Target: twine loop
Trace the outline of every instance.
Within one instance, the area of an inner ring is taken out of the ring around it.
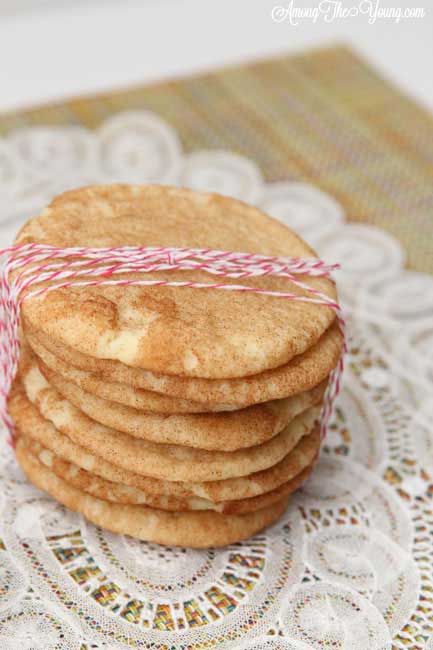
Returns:
[[[251,253],[229,252],[207,249],[133,246],[100,248],[84,247],[62,248],[32,243],[0,249],[0,255],[3,259],[0,269],[0,361],[3,379],[0,385],[0,416],[12,436],[13,425],[7,410],[7,397],[17,370],[19,358],[19,331],[20,313],[23,301],[56,290],[70,287],[125,286],[165,286],[183,288],[246,292],[326,306],[334,309],[343,339],[342,354],[330,377],[324,399],[321,417],[321,433],[325,435],[334,404],[341,387],[341,378],[344,366],[344,355],[347,350],[346,339],[346,325],[339,304],[318,290],[309,286],[297,276],[322,277],[332,279],[330,274],[340,266],[328,265],[319,259],[272,257]],[[290,292],[268,290],[239,283],[225,283],[222,278],[238,280],[266,276],[285,278],[309,295],[300,295]],[[214,282],[201,282],[145,278],[145,273],[173,271],[200,271],[222,279]],[[121,277],[131,273],[143,275],[139,278]]]

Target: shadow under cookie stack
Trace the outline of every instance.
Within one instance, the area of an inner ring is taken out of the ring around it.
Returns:
[[[342,340],[332,308],[255,293],[179,287],[103,285],[57,289],[25,300],[22,307],[20,368],[9,398],[9,412],[15,425],[17,460],[31,481],[63,504],[103,528],[161,544],[194,547],[220,546],[247,538],[277,520],[285,510],[291,494],[308,478],[318,455],[321,441],[319,419],[328,378],[340,358]],[[227,197],[171,187],[114,185],[82,188],[58,196],[40,216],[27,221],[15,240],[19,244],[35,242],[60,247],[165,246],[248,252],[281,257],[314,257],[314,252],[288,228],[253,207]],[[304,295],[308,293],[279,276],[242,279],[243,285]],[[213,277],[201,270],[146,272],[146,278],[210,283]],[[300,276],[305,283],[336,300],[335,284],[322,277]],[[224,279],[225,284],[239,284],[239,280]]]

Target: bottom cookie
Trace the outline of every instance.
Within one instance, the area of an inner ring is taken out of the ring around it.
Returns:
[[[204,548],[231,544],[250,537],[277,520],[287,507],[287,497],[269,506],[254,512],[238,515],[226,515],[214,512],[168,512],[141,505],[126,505],[109,502],[92,496],[66,483],[43,465],[22,446],[18,444],[16,453],[19,464],[32,483],[37,487],[49,494],[71,510],[81,513],[91,522],[116,533],[125,534],[147,541],[170,546],[178,546],[194,548]]]

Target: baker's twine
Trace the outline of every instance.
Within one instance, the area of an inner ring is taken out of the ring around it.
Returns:
[[[339,304],[321,292],[307,285],[296,276],[324,277],[330,279],[332,271],[338,269],[339,265],[328,265],[319,259],[271,257],[256,254],[227,252],[207,249],[157,247],[62,248],[32,243],[0,249],[1,264],[0,269],[0,361],[3,377],[0,387],[0,416],[9,431],[12,443],[14,428],[7,407],[7,398],[17,371],[19,356],[19,333],[20,311],[24,300],[45,294],[51,291],[70,287],[123,286],[165,286],[182,288],[246,292],[326,306],[334,309],[343,339],[342,353],[336,366],[331,373],[324,398],[321,416],[321,434],[325,436],[336,398],[340,390],[346,346],[346,324]],[[240,280],[247,278],[270,276],[285,278],[298,287],[308,292],[307,296],[249,286],[219,282],[174,281],[151,279],[130,279],[118,277],[126,273],[150,273],[172,271],[202,271],[211,275]],[[12,281],[10,272],[16,272]]]

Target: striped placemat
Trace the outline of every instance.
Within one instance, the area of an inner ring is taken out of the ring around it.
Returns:
[[[344,47],[333,47],[306,53],[222,69],[198,76],[71,100],[0,117],[0,135],[18,127],[44,124],[57,125],[76,124],[94,128],[111,115],[122,110],[147,109],[158,114],[177,130],[186,151],[208,148],[229,149],[255,159],[268,181],[295,179],[313,183],[332,195],[345,207],[349,220],[377,225],[397,237],[407,250],[409,268],[433,272],[433,117],[385,80],[351,50]]]

